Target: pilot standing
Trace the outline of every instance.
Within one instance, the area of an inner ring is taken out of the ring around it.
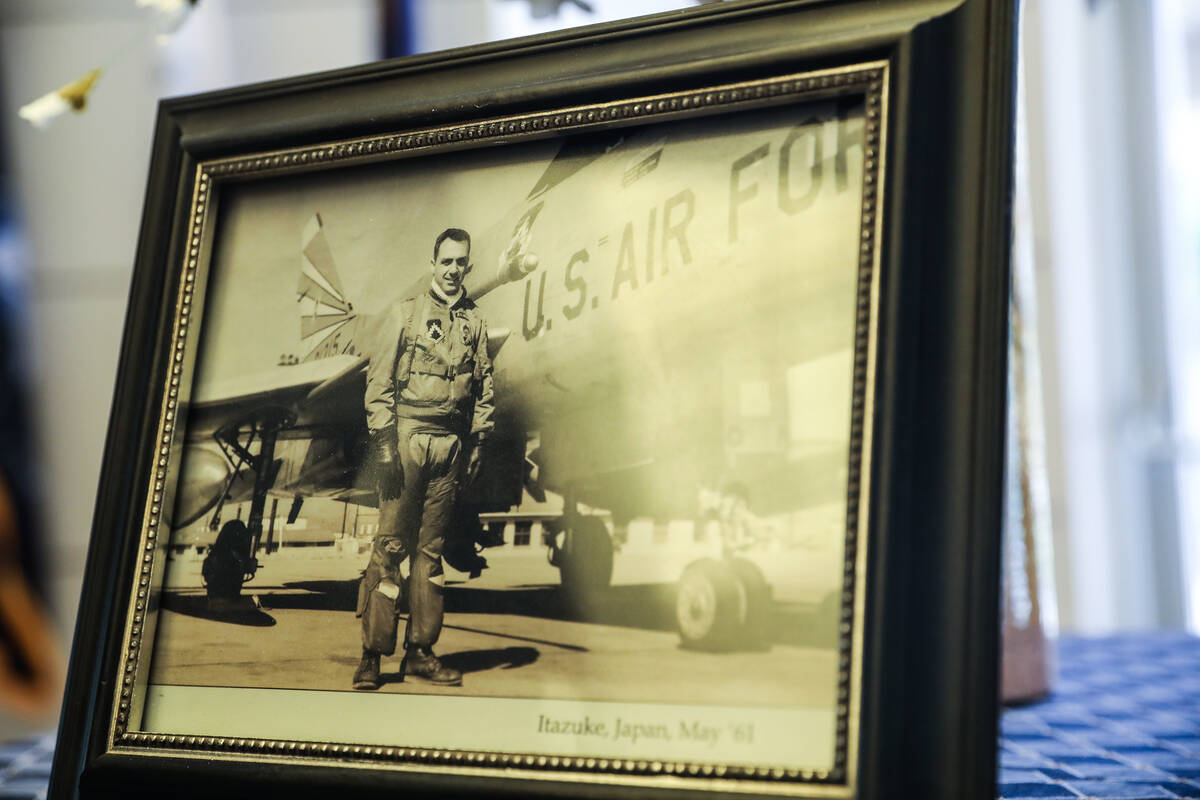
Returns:
[[[396,607],[402,583],[400,565],[411,558],[408,582],[409,615],[399,677],[414,676],[439,685],[461,685],[462,673],[443,664],[432,651],[443,625],[443,549],[460,488],[473,480],[479,468],[481,447],[493,424],[492,366],[488,357],[486,325],[476,305],[466,296],[462,283],[471,269],[469,233],[452,227],[435,238],[430,290],[395,304],[386,314],[368,367],[365,403],[380,502],[379,530],[359,588],[357,613],[362,619],[363,657],[353,676],[353,688],[370,691],[380,686],[380,656],[395,653],[398,623]]]

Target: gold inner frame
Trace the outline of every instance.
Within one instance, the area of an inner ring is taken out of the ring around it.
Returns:
[[[881,217],[878,212],[884,189],[889,67],[885,60],[843,67],[413,131],[371,136],[200,162],[195,168],[182,273],[169,342],[170,369],[160,396],[154,469],[144,507],[138,546],[139,564],[129,595],[107,743],[108,751],[141,756],[193,757],[428,771],[462,775],[506,777],[581,781],[828,797],[849,797],[855,794],[860,736],[863,628],[876,365],[877,361]],[[187,397],[200,326],[192,324],[192,308],[203,306],[204,285],[196,277],[207,270],[215,226],[216,185],[226,180],[306,171],[570,133],[858,94],[864,95],[863,178],[853,372],[853,386],[845,542],[845,565],[839,633],[835,764],[829,771],[706,763],[502,753],[149,733],[138,730],[152,648],[157,588],[162,578],[165,539],[170,536],[161,511],[172,506],[184,428],[175,424],[181,397]]]

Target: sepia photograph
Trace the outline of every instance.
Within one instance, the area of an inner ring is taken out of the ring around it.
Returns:
[[[868,345],[857,316],[873,275],[862,273],[865,97],[858,93],[725,113],[227,182],[215,196],[190,395],[183,405],[174,501],[160,541],[161,583],[139,731],[788,767],[825,775],[844,757],[851,630],[841,622],[855,595],[855,493],[863,440],[852,435],[852,413],[864,400],[854,364]]]

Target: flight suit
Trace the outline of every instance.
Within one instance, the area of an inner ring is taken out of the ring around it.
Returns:
[[[443,547],[464,475],[468,448],[479,445],[493,427],[492,366],[488,355],[486,325],[474,303],[463,295],[450,305],[432,291],[396,304],[384,318],[368,368],[365,398],[368,427],[373,436],[394,426],[403,483],[398,498],[380,502],[379,530],[359,589],[358,614],[362,619],[364,649],[388,655],[395,652],[397,633],[396,602],[401,584],[400,567],[406,558],[411,558],[408,583],[409,621],[405,643],[418,647],[433,646],[440,633],[443,615]]]

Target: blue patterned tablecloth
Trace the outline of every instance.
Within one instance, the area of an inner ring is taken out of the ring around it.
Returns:
[[[1200,639],[1180,633],[1129,634],[1098,639],[1064,638],[1058,642],[1059,679],[1050,698],[1040,703],[1008,709],[1002,715],[999,757],[998,796],[1004,800],[1031,798],[1102,798],[1106,800],[1148,800],[1152,798],[1200,798]]]
[[[0,800],[43,800],[47,790],[55,742],[55,733],[47,733],[37,737],[0,744]]]

